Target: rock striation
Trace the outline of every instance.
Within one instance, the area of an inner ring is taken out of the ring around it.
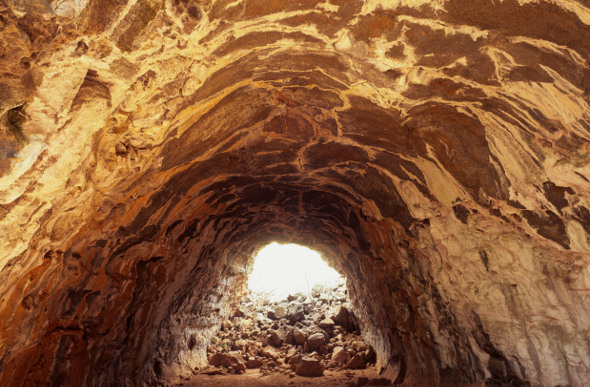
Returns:
[[[231,302],[246,279],[253,253],[272,241],[301,243],[322,252],[331,265],[347,277],[351,300],[364,337],[374,349],[383,375],[403,385],[465,385],[474,383],[584,386],[590,379],[590,6],[586,0],[289,0],[0,0],[0,386],[53,385],[81,386],[171,384],[207,364],[206,345],[229,314]]]

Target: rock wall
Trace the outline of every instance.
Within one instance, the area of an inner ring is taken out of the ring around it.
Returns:
[[[590,62],[590,7],[585,0],[435,0],[326,0],[218,0],[0,0],[0,385],[13,386],[40,384],[88,386],[171,383],[206,362],[205,344],[226,314],[250,267],[252,253],[274,240],[302,243],[322,252],[345,276],[366,339],[375,349],[383,374],[405,385],[463,385],[492,379],[501,384],[523,379],[534,385],[586,385],[590,380]]]

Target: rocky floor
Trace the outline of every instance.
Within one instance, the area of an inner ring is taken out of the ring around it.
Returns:
[[[333,286],[327,287],[317,286],[307,293],[291,294],[283,300],[271,302],[266,294],[249,292],[243,297],[240,307],[235,310],[231,318],[223,322],[221,328],[208,347],[209,366],[198,371],[200,382],[225,383],[219,375],[246,375],[239,383],[255,385],[267,380],[269,385],[292,384],[290,379],[298,378],[300,384],[302,378],[317,377],[321,380],[330,379],[332,384],[367,383],[372,380],[382,383],[390,381],[379,378],[374,367],[375,353],[371,347],[364,342],[360,334],[357,320],[348,305],[346,286],[343,280]],[[369,376],[361,375],[357,377],[351,370],[366,369]]]
[[[176,386],[181,387],[207,387],[222,386],[245,387],[311,386],[366,386],[391,385],[391,382],[387,379],[380,377],[375,367],[367,367],[366,369],[352,370],[326,370],[322,378],[312,378],[299,376],[290,374],[276,373],[269,375],[262,374],[259,370],[249,369],[244,373],[239,375],[234,374],[216,375],[199,374],[187,381]]]

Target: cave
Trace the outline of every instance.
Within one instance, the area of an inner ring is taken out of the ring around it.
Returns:
[[[172,385],[189,380],[208,362],[207,345],[230,313],[256,253],[270,242],[301,244],[319,252],[331,266],[346,277],[351,306],[367,343],[373,348],[379,376],[401,386],[587,386],[590,379],[590,3],[580,0],[0,0],[0,386],[99,386]]]

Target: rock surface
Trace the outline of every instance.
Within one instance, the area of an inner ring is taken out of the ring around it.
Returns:
[[[314,377],[322,376],[324,371],[322,364],[318,360],[308,357],[304,357],[296,364],[296,374],[301,376]]]
[[[263,377],[278,373],[314,377],[322,376],[325,369],[333,371],[373,367],[375,362],[375,351],[357,334],[347,333],[344,328],[333,323],[328,327],[321,327],[322,323],[328,320],[325,316],[335,313],[343,304],[348,302],[344,279],[340,280],[333,289],[319,286],[307,296],[290,297],[282,301],[270,301],[266,294],[253,292],[247,289],[239,308],[242,315],[232,314],[232,318],[222,322],[221,328],[211,340],[207,348],[210,367],[197,370],[198,374],[216,375],[244,373],[246,367],[250,369],[258,369]],[[301,302],[310,306],[301,321],[293,322],[285,317],[279,319],[253,322],[258,314],[268,314],[287,305],[293,298],[299,298]],[[291,336],[292,340],[282,340],[283,336]],[[326,303],[322,301],[326,298],[333,301]]]
[[[327,0],[272,1],[268,0],[62,0],[0,1],[0,386],[172,384],[208,363],[206,345],[230,314],[232,301],[245,280],[253,253],[271,241],[302,243],[323,253],[327,260],[347,277],[352,306],[365,339],[375,350],[384,377],[410,385],[461,385],[477,383],[585,386],[590,379],[590,79],[590,5],[583,0]]]

